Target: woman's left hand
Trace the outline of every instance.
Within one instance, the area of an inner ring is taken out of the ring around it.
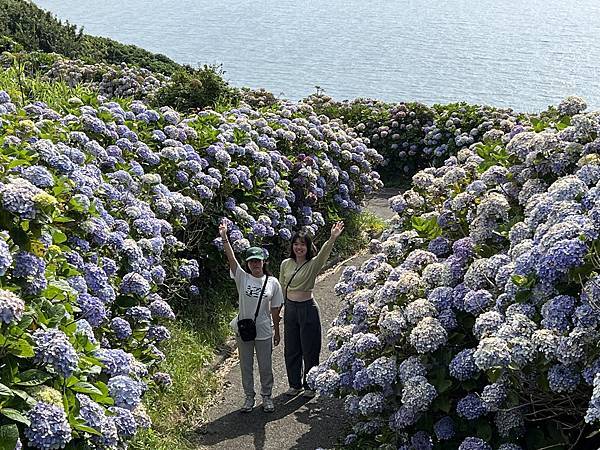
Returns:
[[[332,226],[331,231],[331,237],[336,238],[338,238],[342,232],[344,228],[344,224],[343,221],[338,221]]]

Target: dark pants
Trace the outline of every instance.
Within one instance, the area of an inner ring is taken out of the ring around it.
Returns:
[[[307,390],[306,375],[311,368],[319,364],[319,357],[321,349],[321,331],[320,313],[317,303],[313,299],[303,302],[298,302],[286,300],[284,314],[284,353],[289,386],[298,389],[303,387]]]

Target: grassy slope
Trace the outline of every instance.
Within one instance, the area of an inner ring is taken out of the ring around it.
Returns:
[[[86,35],[74,25],[61,22],[52,14],[39,8],[32,2],[24,0],[0,0],[0,36],[7,36],[23,46],[25,50],[32,51],[37,50],[62,54],[70,58],[78,58],[90,63],[103,62],[113,64],[119,64],[124,61],[129,65],[144,67],[156,72],[170,74],[182,67],[162,54],[155,54],[133,45],[125,45],[111,39]]]

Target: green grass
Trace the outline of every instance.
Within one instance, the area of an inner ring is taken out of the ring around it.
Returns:
[[[364,211],[359,214],[352,215],[348,218],[344,219],[345,229],[336,242],[336,248],[339,255],[344,258],[352,256],[368,246],[371,239],[376,236],[380,235],[387,226],[385,221],[373,213]]]
[[[32,77],[24,75],[24,62],[15,61],[13,66],[5,70],[0,70],[0,89],[7,91],[14,103],[21,106],[34,101],[43,101],[51,108],[60,112],[68,107],[68,100],[73,97],[90,100],[95,99],[97,94],[91,90],[82,86],[70,87],[66,83],[57,81],[52,82],[44,81],[38,76]]]
[[[166,356],[161,368],[172,375],[173,386],[165,392],[150,392],[144,398],[144,402],[153,422],[153,428],[138,434],[129,448],[136,450],[176,450],[195,449],[192,440],[193,433],[202,422],[207,404],[222,382],[211,369],[215,348],[225,340],[229,333],[229,320],[234,312],[233,302],[237,297],[230,285],[220,289],[219,293],[213,292],[208,293],[207,299],[191,305],[183,311],[178,312],[178,319],[170,327],[172,337],[167,343],[164,349]]]

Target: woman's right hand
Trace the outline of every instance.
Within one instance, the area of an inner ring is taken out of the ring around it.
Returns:
[[[222,221],[219,225],[219,232],[220,236],[223,240],[227,239],[227,235],[228,229],[227,224],[223,222]]]

